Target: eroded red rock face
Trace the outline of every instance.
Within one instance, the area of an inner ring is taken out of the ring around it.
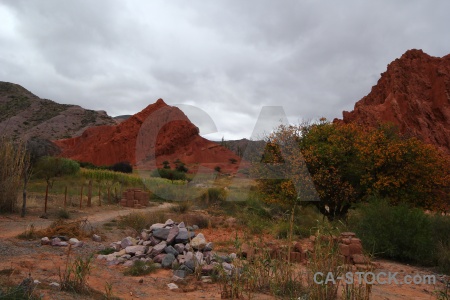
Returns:
[[[161,98],[155,103],[150,105],[140,112],[119,124],[112,126],[100,126],[87,129],[81,136],[69,139],[54,141],[62,150],[61,156],[84,162],[90,162],[96,165],[109,165],[122,161],[127,161],[141,166],[143,159],[147,168],[155,167],[155,158],[158,168],[165,159],[172,163],[177,159],[187,164],[199,163],[214,169],[215,166],[221,166],[222,170],[232,171],[237,168],[238,164],[230,164],[230,159],[233,158],[239,161],[239,157],[229,150],[217,144],[202,138],[199,134],[199,130],[180,109],[168,105]]]
[[[344,123],[356,122],[366,126],[375,126],[381,122],[390,122],[399,126],[401,132],[411,134],[437,146],[445,152],[450,154],[450,54],[441,58],[429,56],[421,50],[408,50],[402,57],[389,64],[386,72],[382,73],[378,83],[374,86],[369,94],[356,103],[353,112],[343,111],[343,119]]]

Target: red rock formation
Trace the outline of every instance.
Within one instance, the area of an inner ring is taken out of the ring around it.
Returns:
[[[212,169],[216,166],[221,166],[222,170],[232,171],[237,168],[239,164],[231,164],[229,159],[233,158],[239,161],[239,157],[229,150],[215,143],[202,138],[199,134],[199,130],[180,109],[168,105],[160,98],[156,103],[150,105],[140,112],[119,124],[112,126],[100,126],[87,129],[81,136],[69,139],[54,141],[62,150],[61,156],[84,162],[90,162],[96,165],[110,165],[122,161],[126,161],[142,166],[142,161],[146,158],[145,167],[154,168],[156,160],[159,167],[164,159],[172,163],[177,159],[187,164],[200,163]]]
[[[374,86],[369,94],[356,103],[353,112],[343,112],[343,119],[344,123],[355,122],[368,126],[374,126],[381,122],[390,122],[399,126],[401,132],[411,134],[437,146],[445,152],[450,153],[450,54],[441,58],[429,56],[421,50],[408,50],[402,57],[389,64],[386,72],[382,73],[378,83]]]

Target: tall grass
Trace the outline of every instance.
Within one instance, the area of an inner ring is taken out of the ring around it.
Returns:
[[[17,208],[17,203],[18,193],[20,188],[25,166],[29,158],[26,152],[26,145],[22,142],[14,143],[10,140],[4,137],[0,137],[0,212],[15,212]]]

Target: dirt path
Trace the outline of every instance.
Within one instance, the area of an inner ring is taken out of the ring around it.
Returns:
[[[73,216],[70,220],[83,219],[88,219],[92,226],[97,226],[101,223],[106,222],[121,216],[127,215],[133,212],[140,212],[144,213],[160,211],[170,208],[173,205],[170,203],[163,203],[157,206],[151,206],[146,208],[140,209],[112,206],[96,207],[85,210],[72,210],[71,213]],[[22,218],[18,215],[10,215],[6,216],[0,215],[0,238],[8,238],[15,237],[26,230],[31,224],[35,226],[36,229],[42,229],[47,227],[57,218],[42,219],[36,214],[34,213]]]

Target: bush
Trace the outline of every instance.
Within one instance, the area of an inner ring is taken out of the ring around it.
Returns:
[[[137,261],[134,261],[133,265],[129,267],[124,271],[124,275],[135,276],[140,276],[144,275],[149,274],[158,268],[152,263],[154,262],[147,262],[139,260],[135,260]]]
[[[58,218],[61,219],[69,219],[70,217],[70,213],[65,209],[59,209],[57,213]]]
[[[116,172],[127,173],[131,173],[133,172],[133,168],[129,162],[119,162],[109,167],[109,169]]]
[[[362,241],[363,245],[366,250],[371,251],[376,255],[401,261],[409,261],[428,265],[432,263],[433,259],[433,242],[431,236],[431,232],[430,221],[428,217],[422,210],[415,208],[411,208],[405,205],[390,206],[387,200],[381,200],[373,198],[371,203],[361,206],[359,216],[355,215],[350,221],[355,227],[355,231]]]
[[[80,166],[78,162],[69,159],[57,157],[46,156],[39,159],[35,166],[34,171],[37,177],[42,178],[49,179],[66,175],[72,175],[76,174],[80,170]]]
[[[162,169],[158,169],[153,171],[152,174],[153,177],[158,177],[158,175],[162,178],[168,179],[172,181],[177,180],[186,180],[186,174],[177,170],[166,169],[164,168]]]
[[[208,200],[211,202],[224,201],[226,200],[226,192],[224,189],[218,188],[209,188],[207,191]]]
[[[139,233],[140,231],[146,227],[147,223],[146,217],[141,213],[129,213],[131,214],[122,217],[119,222],[119,227],[129,227],[135,230]]]

